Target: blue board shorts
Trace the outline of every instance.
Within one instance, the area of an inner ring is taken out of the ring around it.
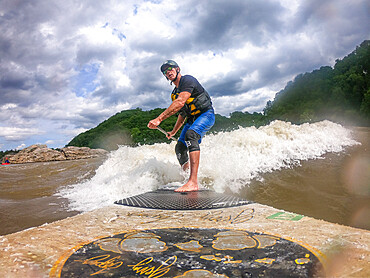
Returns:
[[[199,145],[200,144],[203,137],[211,128],[214,125],[215,121],[215,117],[214,110],[210,109],[200,115],[193,123],[186,123],[184,126],[180,136],[178,140],[178,141],[182,142],[186,147],[185,139],[185,135],[188,130],[192,130],[196,132],[196,133],[200,135],[200,139],[198,141]]]

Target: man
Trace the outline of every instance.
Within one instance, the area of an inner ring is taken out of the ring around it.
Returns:
[[[182,76],[178,64],[172,60],[168,60],[160,66],[161,71],[166,78],[172,82],[175,86],[171,94],[172,104],[162,113],[156,118],[152,120],[148,123],[148,127],[152,129],[156,129],[162,121],[178,112],[180,112],[172,131],[168,132],[167,137],[169,139],[177,133],[186,120],[186,123],[179,138],[175,149],[178,160],[183,169],[186,170],[189,168],[189,155],[190,157],[190,176],[187,183],[174,191],[181,192],[196,191],[199,189],[198,182],[198,172],[200,156],[200,149],[199,145],[202,138],[210,128],[214,125],[215,117],[210,96],[197,80],[193,76],[187,75]]]

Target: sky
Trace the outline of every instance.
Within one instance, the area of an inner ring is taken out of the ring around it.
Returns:
[[[261,112],[269,100],[298,74],[315,70],[323,66],[333,66],[336,59],[341,59],[350,53],[363,41],[370,38],[370,2],[366,0],[311,0],[307,1],[291,0],[151,0],[103,0],[97,1],[79,0],[0,0],[0,151],[23,148],[35,144],[45,144],[53,148],[63,147],[78,134],[96,126],[103,121],[123,110],[139,108],[144,110],[169,107],[172,87],[159,70],[164,60],[173,59],[179,64],[182,74],[190,74],[197,78],[211,96],[216,113],[226,116],[235,111]]]

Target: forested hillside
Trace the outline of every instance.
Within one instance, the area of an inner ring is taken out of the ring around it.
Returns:
[[[285,88],[276,95],[274,100],[267,103],[264,113],[269,119],[279,119],[296,123],[317,121],[327,119],[346,124],[364,125],[369,126],[370,114],[370,40],[365,41],[350,54],[341,60],[336,60],[334,68],[326,66],[312,72],[298,75],[293,81],[289,82]]]
[[[80,147],[84,146],[92,148],[103,148],[109,150],[117,149],[117,145],[151,144],[157,142],[162,142],[167,139],[164,135],[162,136],[160,132],[156,130],[152,130],[147,127],[148,122],[159,115],[165,109],[156,109],[149,111],[143,111],[138,108],[131,110],[126,110],[116,114],[100,124],[98,126],[76,136],[67,146],[76,146]],[[161,126],[166,130],[176,122],[176,117],[169,117]]]
[[[109,150],[117,149],[117,145],[127,145],[150,144],[170,141],[162,133],[157,130],[152,130],[147,127],[148,122],[158,116],[164,109],[156,109],[148,111],[143,111],[138,108],[131,110],[125,110],[113,116],[96,127],[76,136],[67,146],[72,146],[96,148],[103,148]],[[235,129],[239,126],[260,126],[266,124],[266,119],[262,114],[256,113],[252,114],[239,112],[233,112],[229,118],[216,114],[216,123],[210,132]],[[171,131],[178,117],[173,116],[163,121],[160,125],[165,131]],[[177,135],[179,136],[181,129]]]
[[[240,127],[254,126],[258,127],[267,124],[273,120],[278,119],[298,124],[306,122],[312,122],[327,119],[344,124],[370,126],[370,41],[364,41],[357,49],[341,60],[337,60],[334,67],[326,66],[312,72],[298,75],[293,81],[289,82],[283,90],[277,93],[273,101],[268,101],[263,113],[233,112],[228,118],[216,114],[216,123],[210,132],[231,130]],[[103,148],[109,150],[117,149],[117,145],[127,145],[150,144],[161,142],[168,142],[167,138],[158,131],[147,128],[147,123],[152,119],[158,116],[164,109],[156,109],[145,112],[138,108],[120,112],[93,128],[75,137],[67,146],[86,146],[92,148]],[[172,116],[161,124],[162,129],[170,131],[176,121],[176,117]]]

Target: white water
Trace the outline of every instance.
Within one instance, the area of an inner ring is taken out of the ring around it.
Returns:
[[[324,154],[330,152],[341,152],[346,147],[358,144],[351,136],[351,131],[337,124],[327,121],[311,124],[295,125],[280,121],[274,121],[270,125],[258,128],[253,127],[240,129],[230,132],[226,132],[205,136],[201,145],[201,158],[199,172],[200,186],[211,185],[217,192],[223,192],[226,187],[236,192],[248,184],[251,180],[260,178],[260,174],[288,167],[299,166],[300,161],[320,158]],[[156,189],[165,185],[180,185],[186,181],[188,175],[180,170],[174,151],[176,142],[169,144],[160,144],[131,147],[121,146],[117,151],[111,152],[107,160],[98,168],[94,177],[85,182],[69,186],[60,190],[57,195],[69,199],[69,206],[70,210],[87,211],[113,204],[116,200]]]

